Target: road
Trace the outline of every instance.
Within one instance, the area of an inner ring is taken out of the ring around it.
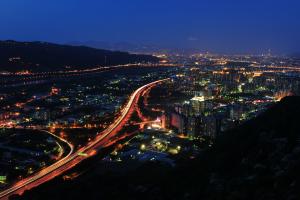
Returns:
[[[74,146],[66,140],[50,132],[45,130],[41,130],[41,131],[51,135],[52,136],[56,138],[62,142],[68,145],[70,149],[70,150],[67,156],[65,157],[69,157],[74,151]],[[64,149],[58,142],[58,144],[63,151],[63,152],[60,153],[64,154]]]
[[[131,115],[134,111],[140,97],[143,91],[150,87],[154,86],[169,79],[163,79],[145,85],[139,88],[131,94],[126,105],[122,109],[118,118],[106,129],[97,135],[95,139],[87,144],[87,145],[72,153],[50,166],[38,172],[34,175],[19,182],[14,185],[8,189],[1,192],[0,197],[1,200],[7,200],[11,195],[16,194],[22,194],[24,191],[29,190],[37,186],[50,180],[66,171],[70,169],[88,157],[82,156],[80,155],[84,154],[89,155],[93,155],[96,150],[104,146],[111,138],[115,136],[130,119]]]
[[[100,67],[93,68],[82,70],[60,71],[51,72],[47,72],[31,73],[33,72],[23,74],[9,73],[8,72],[2,73],[0,71],[0,83],[1,87],[14,87],[32,85],[44,84],[50,82],[54,80],[65,80],[69,78],[88,76],[116,70],[137,67],[179,67],[182,65],[174,64],[167,64],[160,63],[156,64],[128,64],[112,66]]]

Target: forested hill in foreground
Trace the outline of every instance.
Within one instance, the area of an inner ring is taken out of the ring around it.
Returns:
[[[96,66],[106,66],[131,63],[159,62],[158,58],[152,56],[131,54],[124,52],[118,52],[96,49],[88,47],[63,45],[41,42],[19,42],[8,40],[10,41],[0,41],[0,71],[7,71],[12,72],[24,70],[35,71],[51,71],[62,70],[83,69],[92,68]]]

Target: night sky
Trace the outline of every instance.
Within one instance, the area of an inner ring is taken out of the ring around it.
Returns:
[[[300,52],[300,0],[295,0],[0,0],[0,21],[1,27],[0,40],[10,39],[28,41],[35,40],[63,43],[74,41],[95,41],[118,42],[127,42],[139,44],[152,44],[164,47],[195,48],[216,52],[229,53],[261,53],[270,49],[276,53],[291,53]]]

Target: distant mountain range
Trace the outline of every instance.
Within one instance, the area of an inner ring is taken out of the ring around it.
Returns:
[[[123,51],[127,52],[144,53],[149,53],[163,51],[161,47],[154,45],[142,44],[140,45],[132,43],[126,42],[119,42],[113,43],[101,41],[83,41],[85,42],[79,41],[73,41],[66,44],[69,44],[67,45],[82,46],[86,46],[99,49],[106,49],[114,51]]]
[[[114,51],[122,51],[143,54],[163,53],[176,54],[184,54],[189,55],[193,53],[206,52],[196,48],[176,47],[166,47],[158,45],[152,44],[139,44],[127,42],[116,42],[92,41],[74,41],[66,43],[69,45],[80,46],[86,46],[94,48],[102,49],[106,49]]]
[[[300,59],[300,53],[294,53],[289,56],[296,59]]]
[[[159,62],[159,59],[150,55],[142,55],[130,54],[125,52],[104,50],[83,46],[62,45],[44,42],[20,42],[8,40],[9,41],[0,41],[0,71],[18,71],[22,70],[39,71],[48,71],[63,70],[82,69],[91,68],[97,66],[106,66],[131,63]]]

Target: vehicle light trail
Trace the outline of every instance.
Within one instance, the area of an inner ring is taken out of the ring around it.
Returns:
[[[81,156],[78,154],[83,153],[89,155],[93,155],[95,150],[100,148],[104,146],[109,142],[110,138],[114,137],[122,128],[127,122],[130,118],[135,109],[135,107],[138,103],[139,98],[144,90],[148,88],[157,85],[169,79],[162,79],[145,85],[139,88],[131,94],[128,101],[126,105],[122,108],[120,116],[106,129],[100,133],[98,135],[96,138],[85,146],[76,151],[77,152],[70,151],[69,155],[58,161],[52,165],[42,170],[34,175],[30,177],[20,181],[8,189],[5,190],[0,193],[0,200],[6,200],[13,194],[22,194],[24,191],[29,190],[41,184],[50,180],[66,171],[70,169],[88,157]]]

